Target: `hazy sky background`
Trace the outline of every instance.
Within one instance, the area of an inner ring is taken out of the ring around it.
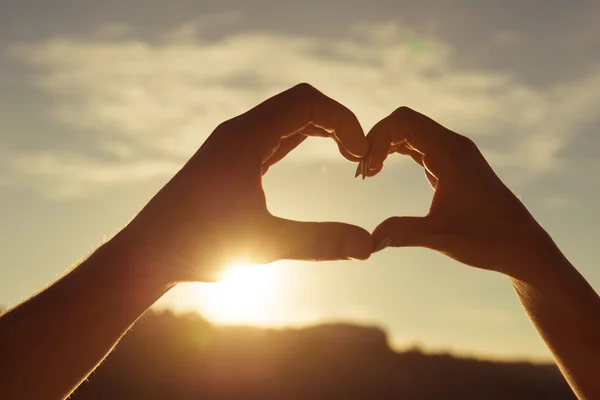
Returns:
[[[45,286],[131,218],[200,145],[218,123],[244,111],[257,102],[304,80],[353,109],[366,129],[400,105],[408,105],[473,138],[503,178],[532,211],[593,286],[600,290],[600,272],[596,264],[600,212],[599,197],[600,150],[600,3],[592,1],[368,1],[283,1],[87,0],[0,0],[0,304],[12,305]],[[288,263],[260,268],[261,275],[273,280],[270,288],[256,287],[256,296],[272,293],[255,322],[264,325],[308,324],[326,320],[349,320],[377,324],[388,329],[392,343],[399,346],[417,342],[430,349],[448,349],[470,354],[546,359],[550,356],[522,311],[507,279],[497,274],[471,269],[423,249],[395,249],[376,254],[368,262]],[[279,216],[307,220],[337,220],[358,224],[369,230],[391,215],[420,215],[426,213],[432,193],[419,168],[400,156],[390,158],[381,174],[364,182],[353,178],[355,166],[341,159],[333,142],[314,138],[268,172],[264,182],[270,209]],[[174,289],[159,305],[182,310],[198,308],[219,321],[208,286],[195,284]]]

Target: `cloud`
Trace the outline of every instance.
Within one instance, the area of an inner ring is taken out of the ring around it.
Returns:
[[[9,165],[13,170],[17,170],[22,176],[31,178],[36,180],[39,190],[50,197],[78,197],[90,194],[91,190],[108,185],[122,185],[145,182],[157,177],[174,175],[181,166],[177,163],[166,160],[138,160],[126,163],[108,162],[87,158],[74,154],[67,157],[62,157],[56,154],[45,152],[46,153],[26,154],[20,155],[9,159]],[[0,177],[0,187],[3,181]]]
[[[118,161],[101,161],[79,154],[29,154],[11,161],[13,170],[30,176],[68,182],[68,186],[117,184],[123,181],[140,181],[172,172],[190,156],[218,123],[243,112],[265,98],[302,81],[309,82],[354,110],[366,129],[399,105],[408,105],[429,115],[453,129],[474,137],[496,166],[519,172],[519,176],[531,179],[561,167],[559,153],[577,133],[577,126],[593,117],[600,97],[600,70],[573,82],[541,91],[516,80],[505,73],[489,70],[462,69],[452,65],[453,47],[442,38],[419,36],[418,32],[394,23],[356,25],[343,35],[328,38],[297,34],[279,34],[254,31],[225,35],[216,39],[203,39],[202,35],[214,20],[207,18],[166,34],[156,41],[137,40],[124,26],[108,26],[93,38],[55,37],[32,43],[13,46],[10,53],[14,59],[39,71],[34,81],[36,87],[54,100],[48,112],[52,119],[87,134],[100,154],[117,156]],[[313,140],[289,158],[297,162],[336,156],[334,148]],[[520,40],[511,31],[500,31],[494,40],[505,46]],[[218,18],[222,25],[236,20],[235,14]],[[127,33],[127,38],[113,39]]]
[[[129,25],[121,23],[113,23],[107,24],[102,26],[95,30],[95,35],[99,38],[107,39],[111,39],[123,37],[130,33],[131,33],[131,29]]]

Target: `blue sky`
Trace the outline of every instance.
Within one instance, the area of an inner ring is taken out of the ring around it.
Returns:
[[[311,1],[290,3],[275,1],[74,1],[0,1],[0,304],[12,305],[44,287],[131,218],[201,144],[217,123],[294,84],[305,80],[354,110],[366,130],[399,105],[408,105],[473,138],[502,177],[532,211],[593,286],[600,289],[600,273],[596,266],[596,240],[600,218],[598,196],[600,100],[600,5],[592,1],[463,1]],[[522,311],[505,277],[471,269],[422,249],[394,249],[379,253],[366,262],[288,263],[260,268],[262,276],[273,278],[272,286],[255,290],[272,292],[254,323],[276,326],[342,319],[377,324],[388,329],[391,341],[398,346],[417,342],[428,348],[491,356],[545,359],[550,357]],[[265,188],[271,212],[287,217],[308,220],[341,220],[371,229],[391,215],[424,215],[432,194],[420,170],[402,157],[391,158],[380,176],[363,182],[353,178],[355,167],[338,156],[335,145],[322,138],[308,141],[265,176]],[[207,285],[186,285],[169,293],[159,305],[180,310],[197,309],[219,320]]]

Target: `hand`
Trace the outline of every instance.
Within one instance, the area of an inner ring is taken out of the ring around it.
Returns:
[[[374,126],[367,136],[371,147],[369,156],[362,162],[367,164],[368,176],[374,176],[381,170],[388,153],[398,153],[408,155],[422,167],[435,192],[429,213],[424,217],[393,217],[380,224],[373,233],[376,252],[386,247],[419,246],[437,250],[459,261],[472,266],[501,272],[516,278],[522,278],[533,272],[526,269],[529,258],[547,250],[554,244],[519,200],[500,180],[471,140],[449,130],[425,116],[406,107],[401,107]]]
[[[316,260],[367,259],[372,252],[372,238],[368,232],[356,226],[333,222],[324,223],[291,221],[273,216],[268,212],[260,179],[268,168],[283,158],[309,136],[330,136],[337,142],[341,154],[350,161],[358,161],[368,153],[369,146],[358,120],[350,110],[306,84],[300,84],[265,101],[249,111],[221,124],[183,168],[149,203],[120,235],[133,252],[130,256],[149,273],[157,274],[170,282],[187,281],[213,281],[219,270],[233,260],[240,259],[262,263],[283,259]]]

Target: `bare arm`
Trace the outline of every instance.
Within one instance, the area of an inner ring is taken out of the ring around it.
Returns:
[[[557,248],[538,259],[536,268],[543,269],[538,278],[529,280],[511,278],[512,283],[520,299],[532,322],[553,354],[559,367],[576,394],[583,399],[593,399],[600,398],[600,384],[597,379],[600,368],[600,298],[593,289]],[[530,264],[524,267],[534,266]]]
[[[4,399],[59,399],[65,397],[95,368],[140,315],[167,291],[170,285],[154,279],[131,263],[116,238],[101,247],[86,260],[57,282],[36,296],[21,304],[0,318],[0,397]]]
[[[127,227],[52,286],[0,317],[0,399],[58,399],[66,397],[103,359],[137,318],[177,281],[214,281],[221,269],[235,259],[263,262],[285,259],[328,260],[369,258],[373,245],[371,235],[362,228],[346,224],[289,221],[269,214],[261,184],[261,175],[309,136],[334,136],[344,157],[355,162],[368,153],[368,143],[356,117],[348,109],[307,85],[299,85],[266,101],[249,111],[219,126],[187,164],[149,203]]]
[[[551,239],[512,192],[502,183],[472,141],[447,129],[425,116],[405,107],[401,107],[374,127],[368,135],[372,150],[363,163],[367,168],[366,176],[374,176],[381,170],[388,153],[398,153],[410,156],[422,167],[435,192],[429,214],[424,217],[393,217],[380,224],[373,233],[376,249],[380,250],[388,246],[418,246],[433,249],[471,266],[500,272],[508,276],[533,323],[549,348],[570,385],[581,399],[600,398],[600,381],[596,377],[600,364],[600,298],[563,255]]]

